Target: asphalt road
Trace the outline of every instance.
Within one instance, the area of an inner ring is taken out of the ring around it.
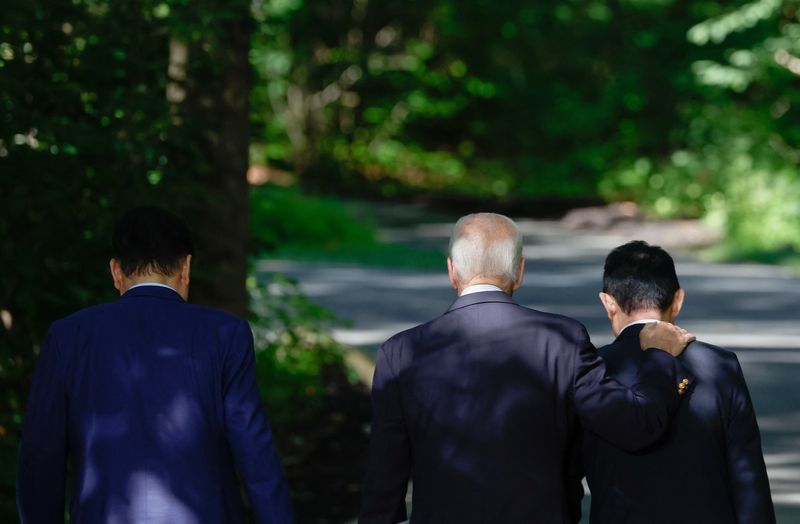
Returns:
[[[739,355],[758,416],[767,466],[780,524],[800,524],[800,307],[800,278],[780,268],[758,265],[702,263],[676,249],[670,249],[676,259],[678,275],[687,296],[679,322],[701,340],[733,350]],[[351,323],[335,332],[337,339],[371,354],[388,336],[442,314],[455,297],[444,270],[435,272],[297,263],[288,261],[260,261],[256,270],[283,273],[300,281],[302,289],[311,298]],[[613,337],[597,296],[600,286],[603,259],[611,248],[637,237],[668,247],[682,244],[682,231],[642,227],[622,234],[578,233],[566,229],[558,222],[519,221],[526,239],[524,253],[527,262],[526,279],[514,298],[523,305],[575,317],[586,325],[596,345],[607,343]],[[428,223],[382,230],[384,237],[394,241],[445,248],[451,223]]]

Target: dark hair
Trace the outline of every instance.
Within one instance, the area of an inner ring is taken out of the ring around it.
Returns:
[[[613,297],[626,314],[642,309],[657,309],[664,312],[672,303],[676,292],[680,287],[672,258],[665,250],[658,246],[652,246],[643,241],[633,241],[616,248],[610,252],[605,261],[603,279],[603,291]]]
[[[143,206],[128,211],[117,223],[113,232],[112,242],[113,256],[119,263],[126,276],[154,272],[166,275],[172,275],[179,269],[182,259],[187,255],[193,254],[193,246],[190,231],[183,221],[167,210],[153,206]]]

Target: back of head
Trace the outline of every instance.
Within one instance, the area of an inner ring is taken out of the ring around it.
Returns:
[[[496,279],[511,283],[515,282],[519,276],[522,253],[522,237],[515,223],[510,219],[502,215],[491,213],[477,213],[464,216],[456,224],[450,241],[449,254],[458,277],[463,283],[479,277]]]
[[[680,287],[672,258],[665,250],[658,246],[653,246],[643,241],[633,241],[613,249],[606,258],[603,277],[603,291],[613,297],[626,314],[642,310],[652,310],[665,311],[672,303],[676,293]]]
[[[128,211],[115,226],[112,239],[113,256],[118,261],[123,272],[128,277],[153,273],[172,275],[180,268],[180,264],[187,255],[193,254],[193,245],[189,229],[183,221],[167,210],[153,206],[143,206]]]

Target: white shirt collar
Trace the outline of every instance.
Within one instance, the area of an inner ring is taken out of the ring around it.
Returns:
[[[136,284],[127,289],[133,289],[138,287],[147,286],[153,286],[162,287],[173,290],[173,291],[177,292],[177,290],[176,290],[170,286],[161,283],[153,282],[145,282],[137,284]]]
[[[620,333],[624,332],[627,328],[632,326],[635,325],[642,324],[657,323],[661,321],[657,319],[640,319],[632,322],[631,322],[623,327],[620,331]]]
[[[463,296],[474,293],[490,291],[499,291],[503,292],[503,290],[497,286],[489,284],[477,284],[469,286],[462,291],[459,296]]]

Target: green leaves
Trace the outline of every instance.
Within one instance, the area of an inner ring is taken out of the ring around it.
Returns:
[[[693,43],[701,46],[710,43],[721,43],[732,33],[748,30],[760,22],[772,18],[783,4],[785,0],[756,0],[755,2],[749,3],[737,8],[730,12],[704,21],[692,27],[687,34],[687,38]]]

